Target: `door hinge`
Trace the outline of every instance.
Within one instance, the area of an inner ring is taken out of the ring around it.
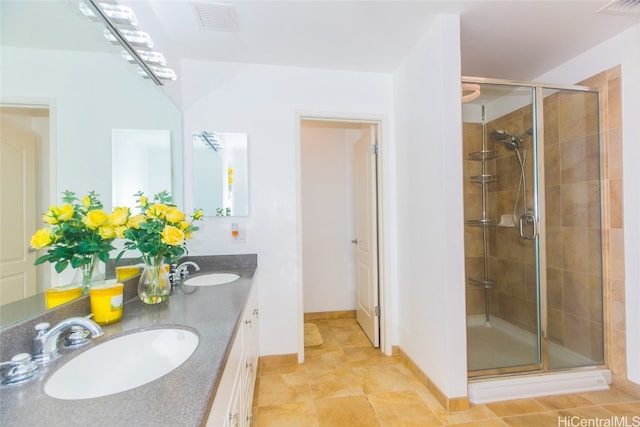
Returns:
[[[378,155],[378,144],[373,144],[371,147],[371,151],[372,155]]]
[[[375,306],[374,309],[374,313],[376,317],[380,317],[380,308],[379,306]]]

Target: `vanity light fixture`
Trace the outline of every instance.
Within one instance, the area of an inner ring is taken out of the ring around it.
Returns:
[[[146,32],[135,30],[136,31],[120,29],[119,31],[121,35],[125,38],[128,43],[135,45],[142,46],[146,48],[153,48],[153,41],[149,35]],[[119,43],[118,39],[110,30],[106,29],[104,31],[104,35],[106,39],[115,44]]]
[[[221,143],[219,142],[218,137],[215,133],[206,131],[202,131],[200,132],[193,132],[193,139],[203,141],[204,145],[212,149],[217,152],[223,148]]]
[[[142,50],[136,50],[140,56],[146,63],[150,64],[163,66],[166,65],[166,59],[163,54],[159,52]],[[123,59],[124,58],[131,63],[136,63],[135,59],[124,49],[122,52]]]
[[[138,23],[137,18],[133,12],[132,9],[126,6],[101,2],[98,4],[106,16],[113,21],[118,21],[118,23],[125,24],[135,27]],[[85,2],[80,2],[78,6],[81,12],[87,17],[92,20],[96,21],[100,20],[98,18],[91,8]]]
[[[110,41],[121,45],[124,50],[123,57],[128,61],[139,65],[139,74],[154,81],[159,86],[163,85],[162,80],[177,80],[177,75],[172,69],[165,67],[167,61],[162,53],[146,50],[153,48],[153,42],[150,36],[146,32],[135,29],[138,23],[137,19],[131,8],[112,2],[89,0],[80,0],[79,8],[85,16],[92,20],[102,22],[106,28],[104,32],[105,37]],[[130,28],[120,28],[125,26]]]

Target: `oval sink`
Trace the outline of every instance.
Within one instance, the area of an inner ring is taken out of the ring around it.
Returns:
[[[65,400],[88,399],[119,393],[146,384],[159,378],[174,370],[190,357],[198,346],[199,338],[197,334],[188,330],[176,328],[168,328],[142,331],[122,336],[98,345],[72,359],[57,370],[44,385],[44,392],[51,397]]]
[[[183,284],[191,286],[211,286],[223,284],[232,282],[238,280],[240,277],[240,275],[233,273],[208,273],[210,274],[205,274],[194,276],[185,280]]]

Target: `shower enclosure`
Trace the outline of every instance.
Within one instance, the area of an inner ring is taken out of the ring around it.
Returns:
[[[604,337],[600,168],[599,105],[598,92],[584,87],[553,86],[464,77],[462,87],[472,91],[471,96],[463,96],[463,130],[465,189],[465,250],[468,372],[470,377],[481,377],[506,373],[545,372],[604,365]]]

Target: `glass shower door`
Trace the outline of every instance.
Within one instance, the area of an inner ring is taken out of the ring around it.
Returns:
[[[463,105],[465,164],[465,248],[467,283],[467,326],[468,368],[470,376],[541,369],[540,308],[539,298],[537,217],[535,139],[535,90],[531,87],[489,84],[481,84],[479,103]]]

